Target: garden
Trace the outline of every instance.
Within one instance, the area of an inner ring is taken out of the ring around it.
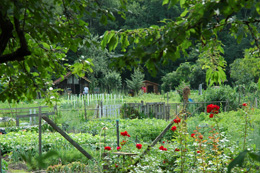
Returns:
[[[80,115],[81,111],[72,110],[68,112],[61,111],[48,117],[52,120],[88,153],[92,156],[92,160],[86,157],[57,132],[47,123],[43,121],[42,126],[42,154],[39,155],[39,129],[38,125],[14,127],[12,123],[4,125],[5,133],[0,135],[0,141],[2,156],[3,156],[2,165],[3,172],[11,171],[26,172],[35,172],[39,171],[52,172],[231,172],[258,172],[260,168],[259,158],[260,140],[260,110],[256,107],[255,103],[250,102],[250,95],[244,96],[239,105],[235,89],[233,89],[231,94],[222,99],[229,100],[230,105],[237,104],[235,108],[224,112],[223,105],[208,104],[205,111],[196,112],[194,115],[190,116],[190,109],[188,104],[175,115],[175,110],[171,112],[170,120],[160,119],[153,117],[131,116],[123,118],[117,117],[112,117],[96,118],[89,114],[86,120],[84,116]],[[157,95],[145,94],[134,97],[124,96],[124,99],[133,102],[140,102],[140,97],[144,102],[148,102],[153,97],[159,100],[164,101],[168,100],[170,104],[180,100],[180,95],[175,92],[171,92],[167,98],[162,95]],[[190,97],[196,102],[205,97],[205,93],[209,101],[220,95],[219,92],[224,93],[232,89],[226,86],[222,86],[214,91],[210,88],[204,91],[204,95],[198,95],[196,91],[191,91]],[[35,106],[36,103],[25,103],[20,103],[20,107],[26,107]],[[56,106],[63,107],[65,103],[68,109],[69,104],[62,101]],[[29,122],[29,118],[25,118],[21,120],[22,123]],[[75,107],[72,103],[70,107]]]

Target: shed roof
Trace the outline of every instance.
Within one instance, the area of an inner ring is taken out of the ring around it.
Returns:
[[[61,82],[65,79],[69,78],[72,74],[73,76],[72,72],[68,72],[67,74],[63,76],[64,78],[61,77],[57,79],[53,82],[53,85],[59,84]],[[88,82],[91,83],[91,81],[87,78],[85,76],[81,77]]]
[[[146,83],[159,86],[159,84],[146,80],[142,82],[145,83]]]

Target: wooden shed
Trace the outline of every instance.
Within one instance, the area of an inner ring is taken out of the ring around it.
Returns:
[[[146,89],[147,93],[154,93],[158,94],[159,93],[158,88],[159,84],[146,80],[144,82],[143,80],[144,86]]]
[[[64,81],[62,77],[59,78],[53,82],[54,88],[56,88],[63,89],[65,93],[66,92],[73,94],[80,94],[82,93],[85,86],[88,85],[88,87],[90,82],[91,84],[91,81],[84,76],[85,77],[80,77],[71,73],[72,72],[68,72],[64,77]]]

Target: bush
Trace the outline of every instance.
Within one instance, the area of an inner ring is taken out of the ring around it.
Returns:
[[[231,87],[227,85],[223,85],[225,86],[214,87],[214,86],[209,88],[203,93],[202,97],[200,97],[198,101],[200,102],[204,102],[223,101],[228,101],[228,106],[229,111],[231,109],[233,110],[238,108],[239,106],[238,99],[237,101],[238,95],[238,93]]]

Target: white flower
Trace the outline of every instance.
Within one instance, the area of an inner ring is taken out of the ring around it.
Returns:
[[[52,86],[51,88],[50,86],[49,90],[53,90]]]

